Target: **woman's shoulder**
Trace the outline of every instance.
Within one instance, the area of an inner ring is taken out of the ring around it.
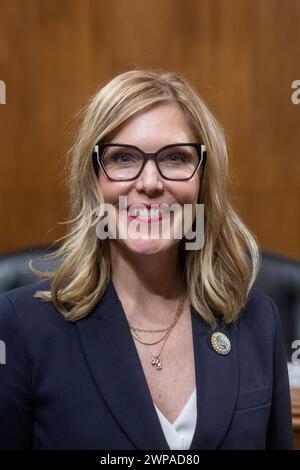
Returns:
[[[0,297],[1,301],[6,296],[13,299],[17,299],[21,298],[23,299],[30,298],[32,293],[34,294],[35,291],[40,290],[49,290],[50,288],[50,281],[48,280],[41,280],[30,284],[24,285],[17,287],[11,289],[0,293]]]
[[[0,294],[0,339],[6,348],[7,354],[7,363],[9,363],[8,356],[14,357],[14,362],[10,362],[12,368],[16,362],[28,357],[27,363],[30,370],[32,364],[41,364],[45,361],[65,350],[67,344],[76,346],[77,333],[73,322],[68,322],[63,316],[55,307],[53,302],[34,297],[35,292],[41,290],[49,290],[49,282],[45,281],[41,281],[30,285],[17,288],[11,290]]]
[[[280,316],[279,312],[278,307],[273,299],[269,296],[263,293],[256,288],[252,287],[249,292],[246,303],[242,309],[239,316],[239,320],[246,322],[261,321],[272,322],[280,320]]]
[[[62,316],[56,309],[51,301],[45,301],[34,296],[37,291],[50,290],[50,281],[46,280],[42,280],[29,285],[18,287],[5,292],[0,293],[0,324],[2,332],[8,325],[16,324],[20,327],[26,327],[34,332],[39,325],[52,324],[64,322],[67,323]]]
[[[32,284],[25,285],[11,289],[7,291],[0,293],[0,308],[6,305],[6,304],[10,304],[14,309],[18,309],[20,307],[25,310],[28,307],[32,308],[36,305],[39,300],[34,295],[36,291],[45,290],[45,291],[50,290],[50,280],[42,280],[36,282]]]
[[[240,344],[248,344],[249,341],[254,342],[259,345],[262,349],[270,344],[281,343],[283,340],[282,322],[280,313],[277,305],[273,299],[267,295],[252,287],[248,295],[245,306],[241,310],[237,322],[237,330]]]

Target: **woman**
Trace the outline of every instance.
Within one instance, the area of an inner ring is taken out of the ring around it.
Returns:
[[[230,205],[227,194],[227,154],[222,130],[192,86],[174,73],[136,70],[120,74],[98,91],[89,103],[72,153],[69,183],[72,206],[70,228],[65,241],[56,254],[60,262],[55,272],[43,274],[45,279],[32,286],[15,289],[0,296],[0,331],[7,348],[7,364],[1,367],[0,390],[1,448],[66,449],[239,449],[292,448],[291,412],[287,369],[278,310],[271,299],[255,291],[252,286],[259,267],[260,255],[254,238]],[[183,207],[193,208],[190,224],[184,226],[181,237],[175,236],[184,224]],[[191,234],[201,242],[201,229],[205,235],[203,243],[193,249],[187,242]],[[201,218],[200,204],[204,204],[204,224],[197,224]],[[149,228],[159,229],[159,236],[154,238]],[[164,237],[166,220],[170,236]],[[102,224],[107,227],[105,238]]]

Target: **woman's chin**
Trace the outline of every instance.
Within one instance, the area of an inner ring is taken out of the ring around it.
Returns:
[[[126,248],[131,251],[137,254],[142,254],[146,255],[155,254],[160,252],[165,251],[170,248],[171,244],[170,240],[158,239],[144,238],[132,239],[128,238],[128,239],[122,241]]]

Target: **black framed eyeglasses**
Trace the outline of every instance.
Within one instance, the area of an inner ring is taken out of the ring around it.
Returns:
[[[204,171],[206,156],[206,145],[199,143],[178,143],[165,146],[154,153],[147,153],[133,145],[114,143],[97,143],[94,149],[94,169],[98,165],[109,179],[115,181],[130,181],[136,179],[141,175],[148,158],[154,159],[157,168],[160,175],[165,179],[175,181],[182,181],[191,179],[199,168],[202,166],[202,174]]]

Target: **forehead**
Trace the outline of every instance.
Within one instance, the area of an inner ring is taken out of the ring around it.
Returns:
[[[154,105],[136,113],[108,136],[110,142],[115,143],[123,143],[135,145],[146,151],[154,151],[166,145],[177,143],[182,143],[197,142],[184,113],[178,104],[174,103],[165,103],[163,104]]]

